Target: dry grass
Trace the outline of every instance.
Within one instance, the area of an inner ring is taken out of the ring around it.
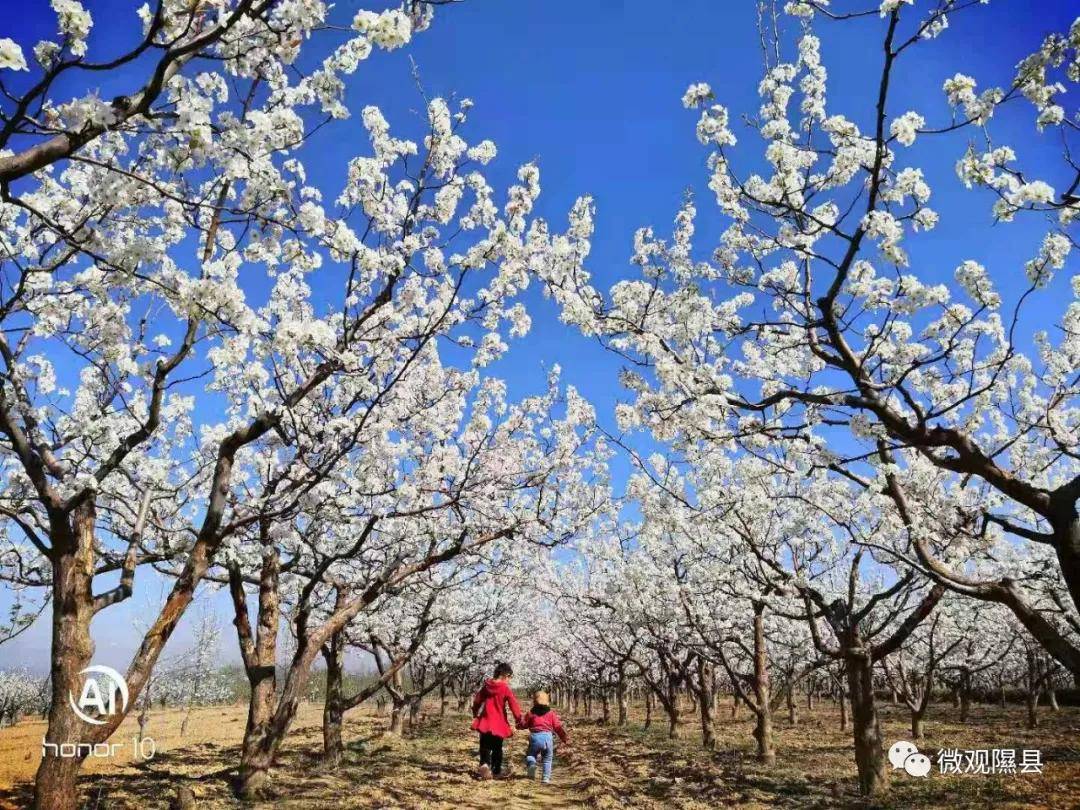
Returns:
[[[582,718],[568,720],[574,743],[557,753],[554,784],[545,786],[525,781],[521,769],[522,737],[507,742],[507,755],[516,774],[508,781],[479,783],[471,778],[475,740],[464,717],[428,718],[402,740],[384,735],[385,718],[354,712],[346,721],[347,758],[340,769],[327,773],[319,764],[321,709],[304,705],[273,775],[277,799],[257,806],[292,808],[454,808],[458,810],[505,808],[684,808],[688,810],[725,806],[748,808],[878,807],[883,808],[1080,808],[1080,709],[1043,714],[1041,729],[1023,730],[1021,709],[979,708],[968,725],[955,724],[952,707],[934,706],[921,750],[935,752],[937,748],[1041,748],[1045,764],[1043,775],[944,777],[935,772],[926,780],[897,775],[887,798],[871,806],[855,796],[850,736],[840,731],[835,707],[821,706],[794,727],[777,718],[778,764],[765,768],[751,759],[750,721],[745,714],[733,721],[727,709],[720,709],[717,753],[699,751],[693,718],[687,718],[682,740],[667,740],[664,727],[643,731],[638,722],[619,730]],[[178,783],[190,784],[202,808],[240,807],[229,792],[246,712],[240,706],[195,711],[184,739],[179,738],[180,712],[166,711],[153,714],[147,733],[157,741],[159,754],[149,762],[132,761],[128,748],[113,761],[89,761],[82,785],[85,807],[142,810],[167,807]],[[0,732],[0,808],[25,807],[45,725],[27,722]],[[907,738],[906,714],[895,708],[884,706],[885,729],[888,740]],[[120,739],[130,741],[136,725],[131,719],[120,728]]]
[[[195,708],[191,713],[184,738],[179,735],[185,713],[180,710],[166,709],[151,712],[146,734],[155,740],[158,750],[164,752],[177,752],[189,750],[200,745],[211,744],[227,747],[241,739],[246,718],[246,708],[230,707]],[[14,727],[0,730],[0,789],[9,788],[14,783],[32,779],[40,760],[41,746],[46,730],[46,722],[39,720],[25,720]],[[133,759],[132,738],[138,733],[138,724],[134,714],[127,717],[111,740],[123,743],[114,758],[89,758],[84,765],[83,774],[109,774],[132,771]],[[306,705],[301,715],[307,724],[321,720],[321,708]]]

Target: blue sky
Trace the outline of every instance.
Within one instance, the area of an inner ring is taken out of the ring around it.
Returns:
[[[351,79],[348,100],[353,111],[369,103],[380,106],[393,128],[412,132],[422,103],[411,77],[410,57],[416,62],[427,94],[473,98],[468,140],[493,139],[500,151],[490,174],[495,189],[507,187],[520,163],[536,158],[542,170],[540,213],[560,229],[575,198],[588,192],[597,200],[597,227],[590,267],[601,288],[629,274],[633,230],[648,223],[665,235],[687,188],[696,190],[700,215],[697,244],[704,255],[714,246],[720,227],[706,183],[705,151],[694,138],[695,115],[681,108],[680,97],[690,82],[707,81],[734,116],[757,113],[760,60],[753,0],[622,0],[469,0],[438,10],[434,26],[402,51],[374,54]],[[974,75],[982,86],[1007,83],[1013,66],[1050,31],[1066,29],[1076,12],[1074,3],[997,1],[960,16],[940,40],[918,47],[918,58],[900,65],[889,116],[917,107],[945,119],[941,82],[958,71]],[[927,279],[947,280],[963,258],[983,261],[1006,296],[1023,282],[1023,263],[1034,254],[1044,229],[1023,224],[989,229],[989,199],[963,191],[951,170],[966,141],[966,135],[941,144],[918,144],[904,160],[925,167],[934,187],[933,207],[944,215],[940,231],[906,238],[914,270]],[[543,387],[544,368],[559,362],[565,378],[594,402],[606,423],[621,395],[616,381],[619,361],[558,322],[556,310],[534,290],[528,296],[534,331],[490,371],[507,378],[515,395],[534,393]],[[876,17],[853,26],[820,25],[824,59],[829,71],[830,107],[868,129],[880,62],[881,22]],[[358,115],[319,134],[318,157],[306,156],[310,174],[336,195],[345,160],[367,150]],[[137,34],[136,1],[83,0],[96,18],[89,53],[99,58],[114,53]],[[135,643],[131,622],[145,604],[138,587],[135,598],[125,606],[107,611],[95,628],[99,663],[124,664]],[[1007,132],[1029,143],[1020,156],[1054,182],[1055,143],[1035,137],[1031,108],[1024,105],[1003,123]],[[28,54],[35,41],[53,35],[54,17],[45,0],[27,0],[1,33],[21,43]],[[47,621],[3,649],[3,659],[41,668],[47,658]],[[761,159],[759,143],[748,129],[737,130],[746,167]],[[100,85],[103,98],[131,90],[138,76],[126,73]],[[1028,314],[1056,318],[1063,308],[1048,294]],[[359,3],[339,2],[334,16],[350,20]],[[187,642],[183,626],[169,648],[174,654]],[[232,654],[235,644],[226,627],[222,648]],[[146,577],[143,588],[158,589]]]

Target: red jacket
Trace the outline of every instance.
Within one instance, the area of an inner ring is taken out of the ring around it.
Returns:
[[[526,714],[519,727],[534,732],[554,732],[565,743],[568,737],[557,713],[548,707],[535,707]]]
[[[488,679],[474,698],[472,708],[474,719],[472,729],[481,733],[488,733],[504,739],[512,736],[513,730],[506,718],[507,704],[516,722],[520,723],[522,719],[520,707],[507,681]]]

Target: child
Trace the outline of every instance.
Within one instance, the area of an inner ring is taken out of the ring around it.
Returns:
[[[493,678],[486,681],[474,698],[472,709],[474,718],[472,729],[480,733],[479,748],[480,764],[478,774],[480,779],[502,778],[503,741],[514,733],[506,718],[506,709],[508,705],[516,723],[520,726],[522,719],[520,707],[509,685],[513,672],[509,663],[501,662],[495,668]]]
[[[556,712],[551,709],[548,693],[538,690],[534,695],[534,705],[521,722],[519,727],[530,731],[530,739],[528,751],[525,760],[529,779],[534,779],[538,760],[542,760],[542,782],[546,784],[550,783],[555,748],[553,734],[557,735],[563,743],[568,743],[568,737]]]

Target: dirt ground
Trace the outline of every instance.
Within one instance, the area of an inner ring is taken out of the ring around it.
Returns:
[[[1040,748],[1044,763],[1043,774],[942,776],[936,769],[924,780],[896,771],[888,798],[870,805],[856,797],[850,735],[840,731],[836,706],[824,704],[791,727],[782,716],[776,719],[778,764],[766,768],[752,760],[751,724],[745,712],[733,720],[727,707],[719,710],[717,752],[701,752],[694,718],[688,717],[679,740],[669,741],[662,723],[643,731],[638,715],[626,729],[606,727],[594,719],[566,718],[573,742],[557,752],[552,785],[526,781],[520,759],[526,742],[520,733],[506,744],[513,775],[506,781],[478,782],[472,778],[475,739],[464,716],[426,717],[402,740],[385,735],[386,719],[355,712],[346,721],[347,760],[340,769],[328,773],[319,767],[321,709],[315,705],[303,706],[273,776],[277,799],[254,808],[452,808],[459,810],[535,808],[645,808],[816,808],[849,807],[906,808],[1080,808],[1080,708],[1043,713],[1040,729],[1025,731],[1020,708],[979,707],[968,725],[957,724],[952,706],[933,706],[921,750],[932,755],[940,748]],[[88,761],[82,783],[84,807],[117,810],[145,810],[168,807],[179,783],[189,784],[201,809],[242,807],[229,790],[245,716],[243,706],[195,710],[184,738],[179,737],[182,712],[164,711],[153,714],[146,733],[155,740],[158,754],[147,762],[131,758],[131,740],[137,726],[127,720],[114,739],[126,742],[113,759]],[[13,728],[0,730],[0,808],[25,808],[29,799],[29,786],[39,755],[44,723],[27,720]],[[905,712],[887,705],[883,709],[887,740],[908,739]]]

